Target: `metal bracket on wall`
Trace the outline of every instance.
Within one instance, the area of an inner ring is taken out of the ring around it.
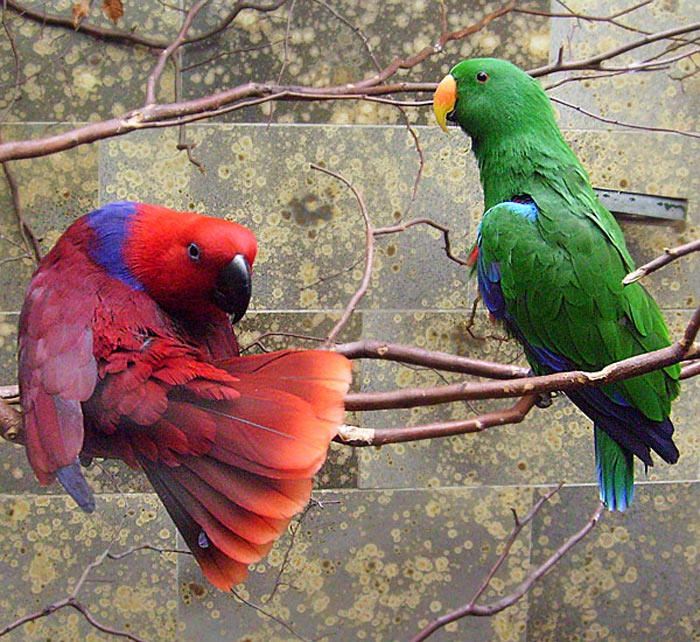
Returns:
[[[671,222],[684,221],[687,213],[687,199],[674,198],[614,190],[607,190],[595,188],[596,193],[601,203],[612,213],[620,216]]]

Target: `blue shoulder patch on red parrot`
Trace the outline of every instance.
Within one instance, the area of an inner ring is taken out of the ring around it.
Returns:
[[[122,201],[109,204],[103,207],[90,212],[86,217],[89,226],[95,234],[95,238],[90,244],[90,255],[93,260],[100,265],[112,276],[120,280],[134,290],[144,290],[143,286],[129,269],[124,259],[124,245],[129,235],[129,227],[132,220],[137,211],[137,204],[129,201]]]

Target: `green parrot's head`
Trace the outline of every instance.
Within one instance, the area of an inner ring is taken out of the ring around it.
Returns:
[[[456,122],[476,143],[490,137],[506,136],[515,133],[522,133],[529,130],[540,131],[543,126],[548,128],[555,123],[549,100],[537,81],[509,62],[497,59],[483,58],[466,60],[457,64],[439,84],[434,95],[433,107],[437,122],[447,132],[447,121]]]

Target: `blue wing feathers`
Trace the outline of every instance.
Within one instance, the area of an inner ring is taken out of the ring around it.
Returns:
[[[480,254],[477,265],[477,270],[479,286],[483,301],[490,313],[497,319],[502,319],[505,311],[505,301],[501,287],[500,266],[496,262],[486,264]]]
[[[480,250],[477,265],[477,271],[480,291],[485,304],[493,316],[498,319],[502,319],[505,312],[505,300],[502,288],[500,266],[498,262],[485,260]],[[496,207],[505,209],[510,213],[530,222],[535,221],[538,215],[538,208],[531,198],[525,195],[514,198],[515,200],[500,204]],[[477,246],[481,247],[481,224],[477,236]],[[538,257],[534,256],[530,258],[536,261]],[[488,211],[483,218],[488,217]]]
[[[655,421],[650,419],[618,393],[607,394],[601,387],[586,387],[573,391],[566,393],[574,404],[620,445],[639,457],[648,466],[653,465],[650,453],[650,449],[655,451],[667,463],[675,463],[680,455],[672,439],[674,428],[670,419]],[[563,372],[577,367],[567,359],[545,348],[530,346],[525,341],[526,349],[531,357],[540,365],[542,373]],[[632,425],[635,429],[629,430]]]

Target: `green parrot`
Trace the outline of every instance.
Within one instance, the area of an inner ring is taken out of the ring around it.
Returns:
[[[596,371],[613,362],[670,345],[667,327],[656,303],[639,282],[623,287],[622,279],[635,268],[618,224],[594,194],[588,175],[561,135],[549,100],[539,83],[514,65],[499,59],[471,59],[458,63],[440,83],[434,95],[434,110],[439,125],[447,132],[446,120],[455,122],[469,135],[478,164],[486,206],[470,261],[476,268],[480,292],[487,308],[521,344],[534,374],[540,375],[571,370]],[[678,395],[680,368],[676,365],[631,379],[568,392],[568,396],[594,423],[595,455],[601,499],[610,510],[624,511],[633,500],[634,454],[648,467],[653,465],[650,449],[668,463],[675,463],[680,455],[672,438],[674,427],[669,417],[672,400]]]

